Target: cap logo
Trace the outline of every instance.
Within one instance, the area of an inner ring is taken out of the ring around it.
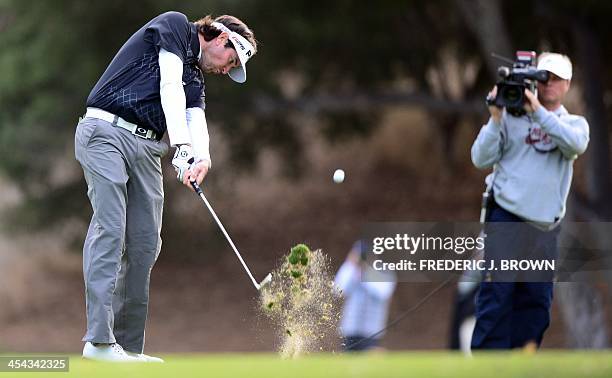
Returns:
[[[245,48],[243,44],[236,38],[232,36],[234,38],[232,38],[235,43],[237,43],[242,50],[245,50]]]

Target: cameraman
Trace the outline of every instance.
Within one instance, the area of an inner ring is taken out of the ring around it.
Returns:
[[[494,168],[486,181],[492,193],[486,216],[487,228],[494,222],[504,222],[503,227],[487,233],[485,258],[509,257],[515,253],[533,253],[555,258],[557,254],[558,225],[565,214],[566,202],[572,178],[574,160],[586,150],[589,139],[589,125],[583,117],[569,114],[562,102],[570,87],[572,64],[567,56],[554,53],[544,53],[539,56],[537,68],[549,72],[547,82],[537,82],[538,96],[526,89],[523,108],[527,114],[515,117],[506,110],[493,105],[488,107],[491,116],[488,122],[480,131],[472,147],[471,158],[478,169]],[[488,272],[477,296],[476,312],[477,320],[472,340],[472,349],[499,349],[522,348],[535,350],[540,345],[544,333],[550,322],[550,310],[553,293],[552,275],[542,282],[500,282],[499,276]],[[489,94],[489,99],[495,99],[498,90],[496,86]],[[507,222],[518,222],[519,228],[507,226]]]

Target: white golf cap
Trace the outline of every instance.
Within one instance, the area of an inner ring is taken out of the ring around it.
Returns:
[[[255,53],[254,46],[245,38],[241,35],[233,31],[232,31],[223,24],[219,22],[213,22],[212,26],[224,32],[228,33],[229,39],[236,51],[241,64],[240,66],[232,68],[228,73],[231,79],[239,83],[244,83],[246,80],[246,63]]]
[[[550,72],[565,80],[570,80],[572,77],[572,64],[567,56],[556,53],[542,53],[539,58],[537,69],[541,70],[545,70]]]

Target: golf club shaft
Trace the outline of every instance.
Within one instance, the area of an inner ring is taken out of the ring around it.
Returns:
[[[202,190],[197,183],[191,182],[192,186],[196,192],[204,202],[209,211],[213,217],[229,243],[238,258],[242,264],[249,277],[257,290],[259,290],[259,285],[253,276],[245,262],[221,222],[207,199],[204,194]]]

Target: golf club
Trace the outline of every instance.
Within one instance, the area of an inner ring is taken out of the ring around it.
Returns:
[[[253,284],[258,291],[267,284],[271,282],[272,278],[272,274],[270,273],[259,283],[255,280],[251,272],[234,244],[232,240],[205,196],[202,190],[196,182],[191,181],[191,185],[202,200],[203,200],[214,219],[226,238],[233,250],[245,269]]]

